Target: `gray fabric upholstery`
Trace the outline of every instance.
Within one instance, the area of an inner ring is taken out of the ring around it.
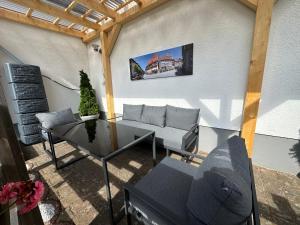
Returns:
[[[182,140],[183,136],[188,132],[186,130],[182,130],[170,127],[160,127],[153,125],[140,122],[125,120],[121,120],[116,123],[118,123],[130,126],[136,127],[153,131],[155,131],[156,138],[157,140],[157,144],[162,145],[163,147],[172,149],[172,148],[180,150],[182,146]]]
[[[123,107],[123,119],[128,120],[136,121],[140,121],[143,109],[143,105],[132,105],[124,104]]]
[[[166,157],[148,174],[141,180],[136,183],[135,187],[145,194],[152,198],[154,201],[159,202],[163,206],[168,209],[172,212],[172,214],[176,215],[180,221],[180,224],[187,224],[188,217],[187,216],[186,203],[188,196],[190,186],[193,179],[194,174],[197,172],[197,168],[180,161]],[[154,221],[160,224],[168,224],[156,215],[143,204],[138,201],[138,200],[134,198],[130,200],[133,204]]]
[[[58,137],[54,135],[52,135],[52,138],[53,144],[60,143],[58,142],[64,141]],[[48,134],[44,131],[42,131],[42,138],[45,140],[49,141]]]
[[[187,130],[190,130],[193,126],[197,124],[199,115],[200,109],[192,109],[175,107],[168,105],[167,104],[166,111],[166,126],[171,127]]]
[[[251,179],[249,169],[249,163],[246,150],[243,139],[236,136],[234,136],[227,141],[227,142],[213,150],[204,161],[199,168],[191,187],[187,204],[191,217],[206,224],[215,225],[224,225],[241,224],[250,215],[252,207]]]
[[[60,111],[55,112],[41,113],[36,114],[36,116],[43,127],[48,129],[52,128],[56,126],[62,125],[74,122],[76,122],[76,120],[74,117],[72,110],[69,107],[68,109]]]
[[[165,125],[166,107],[167,106],[149,106],[145,105],[143,109],[141,120],[141,122],[154,125],[161,127],[164,127]]]

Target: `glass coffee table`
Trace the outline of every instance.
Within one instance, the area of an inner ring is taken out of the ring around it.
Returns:
[[[56,127],[50,130],[53,137],[58,137],[61,139],[66,141],[77,149],[82,150],[88,154],[93,156],[101,160],[103,168],[105,185],[106,187],[107,199],[111,224],[115,224],[120,220],[121,216],[118,216],[118,218],[114,219],[113,214],[111,192],[109,184],[109,178],[107,165],[108,161],[127,151],[129,149],[135,145],[147,139],[152,141],[153,160],[153,164],[156,165],[156,154],[155,133],[156,132],[139,128],[127,126],[119,123],[114,120],[99,120],[81,121]]]

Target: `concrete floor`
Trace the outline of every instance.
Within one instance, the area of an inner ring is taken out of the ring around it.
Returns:
[[[32,173],[44,181],[47,185],[44,202],[55,202],[59,209],[55,218],[46,224],[66,225],[70,224],[83,225],[104,225],[108,224],[108,220],[106,210],[106,194],[104,186],[101,162],[93,157],[90,156],[66,168],[56,171],[54,166],[51,162],[49,156],[42,150],[42,146],[40,144],[24,148],[24,154],[28,163],[33,165]],[[295,176],[277,172],[260,167],[254,167],[256,185],[261,217],[261,224],[266,225],[293,225],[300,224],[300,179]],[[152,166],[151,147],[143,144],[134,148],[112,161],[109,165],[113,201],[115,210],[119,208],[123,202],[122,184],[129,182],[133,183],[147,173]],[[63,161],[85,154],[74,150],[76,149],[64,142],[56,145],[56,150],[58,157],[62,157]],[[164,156],[164,152],[162,149],[159,154],[160,159]],[[120,224],[126,224],[123,220]]]

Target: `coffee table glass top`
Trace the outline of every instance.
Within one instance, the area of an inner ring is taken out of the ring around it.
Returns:
[[[124,125],[117,122],[102,120],[98,119],[98,120],[81,121],[76,123],[73,123],[55,127],[51,131],[52,135],[56,136],[74,145],[87,151],[96,156],[100,157],[104,157],[114,151],[132,143],[138,138],[147,135],[151,135],[153,131],[143,129]]]

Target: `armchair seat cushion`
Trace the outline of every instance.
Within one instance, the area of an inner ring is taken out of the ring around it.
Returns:
[[[189,165],[181,161],[176,160],[168,157],[165,157],[155,168],[142,179],[134,185],[139,191],[153,199],[155,202],[159,202],[162,206],[168,209],[174,215],[180,220],[178,224],[185,224],[188,219],[188,216],[186,208],[186,203],[190,187],[193,177],[197,171],[197,168]],[[137,208],[158,224],[169,224],[163,221],[148,208],[137,199],[133,197],[130,201]]]
[[[119,123],[130,126],[136,127],[153,131],[155,131],[156,138],[157,140],[157,144],[158,144],[166,148],[175,149],[180,150],[182,146],[182,139],[183,137],[187,132],[188,131],[170,127],[160,127],[153,125],[135,121],[125,120],[118,121],[118,123]]]

